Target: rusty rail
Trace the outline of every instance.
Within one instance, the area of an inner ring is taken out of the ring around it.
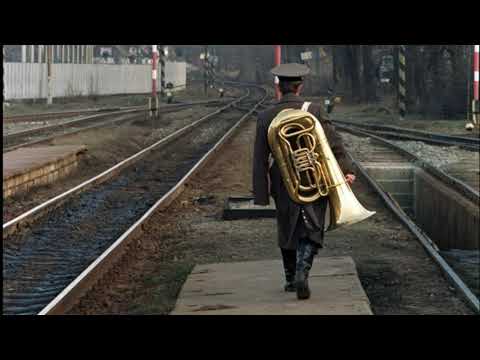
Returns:
[[[173,188],[160,199],[132,226],[122,235],[103,253],[91,264],[74,280],[53,300],[37,315],[53,315],[64,314],[70,310],[102,277],[110,271],[121,258],[127,248],[142,232],[142,226],[150,217],[155,211],[159,211],[168,207],[182,192],[186,185],[191,179],[221,148],[234,133],[256,110],[259,105],[265,101],[267,95],[264,96],[249,112],[242,116],[239,120],[194,166]]]

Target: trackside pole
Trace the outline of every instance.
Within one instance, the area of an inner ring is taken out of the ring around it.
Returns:
[[[404,121],[406,113],[406,49],[405,45],[399,45],[399,70],[398,93],[399,119]]]
[[[474,96],[472,105],[473,121],[475,126],[479,126],[480,121],[480,117],[479,90],[479,76],[480,64],[479,66],[480,58],[480,45],[474,45],[474,57],[473,61],[474,81],[473,86],[474,84],[474,92],[473,90]]]
[[[152,93],[151,97],[149,101],[150,116],[155,116],[155,118],[158,114],[158,107],[157,84],[157,72],[158,56],[158,52],[157,45],[152,45]]]
[[[275,62],[275,66],[277,66],[281,64],[281,45],[275,45],[275,59],[274,57]],[[277,100],[280,100],[280,95],[281,97],[280,91],[278,86],[279,82],[279,80],[276,76],[275,78],[275,86],[276,96]]]

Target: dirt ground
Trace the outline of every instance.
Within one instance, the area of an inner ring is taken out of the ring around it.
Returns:
[[[223,151],[216,159],[206,166],[186,190],[166,211],[155,213],[145,226],[143,237],[135,249],[115,270],[114,276],[100,283],[71,313],[76,314],[168,314],[173,308],[183,283],[195,264],[271,259],[280,259],[280,252],[277,246],[276,220],[272,219],[229,221],[222,221],[222,212],[225,199],[230,196],[251,194],[252,147],[256,121],[250,120],[225,146]],[[362,178],[352,187],[361,202],[367,209],[377,211],[377,215],[363,223],[328,234],[326,238],[326,247],[318,256],[352,256],[356,263],[361,281],[371,302],[372,309],[376,315],[399,314],[473,314],[466,304],[442,276],[440,271],[415,239],[384,207],[381,201],[368,187]]]

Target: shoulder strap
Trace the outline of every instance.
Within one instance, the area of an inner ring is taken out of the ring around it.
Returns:
[[[305,102],[302,107],[301,110],[307,112],[308,112],[308,110],[311,104],[311,102]]]

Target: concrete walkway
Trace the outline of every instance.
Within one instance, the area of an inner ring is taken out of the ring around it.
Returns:
[[[82,145],[58,145],[54,146],[48,146],[28,147],[16,149],[16,150],[3,153],[3,178],[6,179],[16,175],[20,175],[54,163],[70,156],[75,155],[86,150],[86,147]]]
[[[282,262],[278,260],[240,263],[227,263],[196,266],[188,278],[183,287],[172,315],[372,315],[368,299],[361,285],[353,260],[349,257],[316,258],[310,277],[310,287],[312,291],[312,299],[305,301],[297,301],[295,293],[287,293],[283,292],[284,280]]]
[[[77,167],[80,154],[86,150],[86,147],[82,145],[62,145],[58,146],[43,146],[28,148],[20,148],[3,154],[3,199],[18,193],[29,191],[33,187],[39,185],[52,183],[58,179],[65,177]]]

